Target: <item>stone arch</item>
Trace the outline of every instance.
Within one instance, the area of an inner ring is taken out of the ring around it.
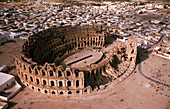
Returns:
[[[130,57],[130,61],[132,61],[133,57]]]
[[[43,80],[43,85],[46,85],[47,84],[46,80]]]
[[[134,48],[131,52],[132,55],[134,52]]]
[[[87,89],[85,89],[84,91],[85,95],[87,93]]]
[[[75,76],[78,77],[79,76],[79,72],[77,71],[75,71]]]
[[[62,87],[63,85],[62,81],[59,81],[59,87]]]
[[[38,69],[36,68],[34,69],[36,76],[38,73]]]
[[[55,95],[56,94],[55,91],[52,91],[52,95]]]
[[[58,77],[62,77],[62,73],[59,69],[58,73]]]
[[[23,67],[24,65],[24,70],[26,70],[26,66],[24,64]]]
[[[25,73],[25,78],[27,81],[28,78],[26,74]]]
[[[41,91],[38,87],[38,92],[42,92]]]
[[[30,81],[33,82],[33,78],[31,77],[30,76]]]
[[[79,94],[80,93],[78,89],[76,92],[76,94]]]
[[[67,77],[70,76],[71,76],[71,72],[67,70],[66,73]]]
[[[67,86],[70,87],[71,85],[71,81],[67,81]]]
[[[44,93],[47,94],[48,93],[47,90],[44,90]]]
[[[79,87],[79,80],[76,80],[76,87]]]
[[[54,81],[52,81],[50,82],[51,86],[55,86],[55,85]]]
[[[32,71],[30,67],[28,67],[30,75],[32,72]]]
[[[42,76],[45,76],[46,74],[44,70],[42,68],[42,72],[41,70],[42,74]]]
[[[72,92],[70,91],[69,90],[68,95],[72,95]]]
[[[38,77],[36,80],[37,85],[40,83]]]
[[[63,95],[64,94],[61,90],[60,93],[60,95]]]
[[[50,76],[54,76],[54,74],[52,70],[50,70],[49,73]]]

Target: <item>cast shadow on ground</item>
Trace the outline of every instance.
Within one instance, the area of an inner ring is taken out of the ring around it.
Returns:
[[[149,51],[146,49],[142,50],[140,50],[137,55],[137,60],[138,70],[141,75],[147,79],[158,84],[160,84],[167,87],[170,87],[170,85],[166,84],[151,78],[147,76],[142,72],[141,63],[142,62],[149,58],[149,54],[152,53],[152,50]],[[145,73],[147,73],[146,71]]]
[[[153,50],[143,49],[138,48],[138,50],[137,57],[139,56],[140,57],[140,61],[139,62],[138,57],[137,60],[137,64],[139,64],[144,61],[148,59],[150,54],[154,51]]]
[[[9,101],[7,102],[8,104],[8,109],[10,109],[16,105],[18,103]]]

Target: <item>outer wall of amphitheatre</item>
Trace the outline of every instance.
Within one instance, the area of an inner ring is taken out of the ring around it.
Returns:
[[[137,40],[132,36],[127,42],[116,41],[114,47],[108,51],[104,49],[111,44],[110,40],[110,36],[108,27],[102,26],[98,26],[94,25],[92,26],[88,26],[66,27],[53,27],[49,29],[33,35],[29,37],[25,44],[23,46],[21,54],[21,58],[16,56],[15,61],[17,72],[20,79],[23,84],[35,91],[51,95],[62,96],[75,96],[85,94],[89,94],[105,88],[121,81],[131,74],[135,66],[136,61],[137,49]],[[88,51],[100,54],[102,56],[98,60],[85,66],[76,68],[70,67],[77,62],[81,62],[81,60],[89,59],[93,57],[93,54],[65,65],[61,64],[64,60],[73,55],[77,53],[90,52]]]

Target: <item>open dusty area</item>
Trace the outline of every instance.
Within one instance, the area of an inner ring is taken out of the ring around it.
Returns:
[[[17,39],[13,40],[9,40],[9,42],[8,43],[4,43],[1,47],[0,45],[0,57],[1,61],[0,62],[0,66],[3,65],[7,65],[11,66],[11,64],[14,64],[14,56],[16,55],[20,55],[21,49],[21,47],[24,42],[24,41],[20,39]]]
[[[49,96],[45,94],[38,93],[31,90],[26,87],[17,95],[11,100],[9,100],[15,104],[16,102],[16,105],[14,105],[13,109],[24,109],[28,108],[35,109],[39,108],[43,109],[50,108],[66,109],[70,108],[75,109],[75,108],[79,109],[104,109],[102,108],[111,109],[169,109],[170,105],[170,96],[169,94],[170,88],[167,87],[163,85],[157,84],[147,79],[140,74],[138,70],[138,66],[137,65],[136,69],[135,73],[134,73],[124,81],[112,88],[107,89],[99,92],[98,93],[80,97],[62,98],[63,97],[58,98],[58,97]],[[142,66],[142,70],[145,75],[154,79],[156,79],[152,77],[156,77],[157,73],[161,74],[163,76],[159,77],[155,80],[168,84],[170,84],[170,73],[169,75],[170,70],[168,66],[170,66],[170,61],[150,54],[148,58],[144,57],[140,59],[142,60],[143,58]],[[146,54],[144,55],[148,57]]]
[[[104,55],[100,52],[99,53],[97,52],[88,50],[90,51],[88,51],[85,50],[79,53],[77,53],[69,57],[64,60],[63,64],[69,65],[74,68],[79,67],[84,67],[93,63],[94,63],[100,59],[102,59],[100,58]]]

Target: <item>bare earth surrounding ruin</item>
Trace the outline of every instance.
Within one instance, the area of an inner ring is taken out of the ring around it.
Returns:
[[[118,40],[111,42],[108,27],[104,26],[92,25],[93,26],[62,27],[53,27],[49,29],[30,36],[28,40],[24,44],[22,48],[21,56],[15,58],[15,63],[18,75],[22,83],[36,92],[40,92],[46,94],[58,96],[81,96],[79,95],[94,93],[101,90],[112,86],[120,82],[132,73],[135,67],[137,52],[137,39],[132,35],[127,42],[122,42]]]
[[[170,95],[169,94],[170,88],[167,87],[162,85],[157,84],[145,78],[136,70],[134,74],[133,74],[124,81],[112,88],[107,89],[92,95],[79,97],[64,98],[60,98],[46,95],[41,96],[43,95],[41,93],[37,93],[27,88],[26,88],[22,91],[13,99],[10,101],[18,103],[13,108],[15,109],[24,108],[29,108],[34,109],[39,108],[43,109],[50,108],[67,109],[70,108],[74,109],[78,108],[83,109],[115,109],[163,109],[169,109],[170,105],[170,98],[169,100]],[[145,75],[149,77],[155,76],[154,72],[155,74],[159,68],[160,70],[160,74],[164,74],[165,75],[159,78],[162,80],[166,80],[166,84],[170,84],[169,74],[170,70],[168,66],[170,66],[170,62],[168,60],[155,56],[150,55],[149,58],[142,62],[142,69]],[[153,74],[148,72],[152,70]],[[155,64],[150,64],[150,63],[154,63]]]
[[[18,94],[8,101],[9,108],[16,109],[170,109],[170,47],[169,45],[170,33],[169,13],[170,9],[169,5],[157,4],[150,3],[143,5],[133,2],[116,3],[102,2],[106,5],[98,6],[92,6],[91,2],[81,1],[90,6],[68,6],[45,2],[39,3],[29,3],[23,6],[19,3],[10,3],[0,4],[0,8],[3,7],[17,6],[10,8],[4,8],[1,13],[1,33],[10,40],[7,42],[0,43],[0,65],[7,65],[7,68],[1,72],[14,75],[18,83],[22,86],[22,90]]]
[[[135,71],[136,72],[129,76],[125,81],[124,81],[113,87],[93,93],[89,95],[84,95],[76,97],[66,97],[62,96],[58,97],[44,94],[32,91],[32,90],[26,87],[18,94],[12,99],[10,101],[12,105],[10,106],[14,109],[29,108],[35,109],[39,108],[43,109],[50,108],[57,108],[61,109],[70,108],[74,109],[77,108],[85,109],[89,108],[100,109],[104,108],[113,109],[121,108],[122,109],[139,109],[143,108],[148,109],[154,108],[155,109],[169,109],[170,105],[170,98],[169,100],[170,95],[169,94],[170,88],[160,84],[158,84],[147,79],[140,74],[138,68],[138,64]],[[141,65],[142,72],[147,76],[166,84],[170,84],[169,74],[170,70],[169,68],[170,64],[169,60],[158,57],[148,53],[143,53],[140,56],[142,62]],[[24,41],[18,40],[17,43],[6,43],[2,46],[1,47],[1,52],[2,52],[0,56],[1,59],[7,59],[2,63],[1,64],[5,63],[10,66],[14,63],[9,61],[14,58],[10,56],[17,53],[20,54],[20,50],[21,46]],[[12,47],[11,46],[18,49],[9,49],[10,53],[3,51],[7,48]],[[11,73],[16,74],[16,70],[12,69]]]

